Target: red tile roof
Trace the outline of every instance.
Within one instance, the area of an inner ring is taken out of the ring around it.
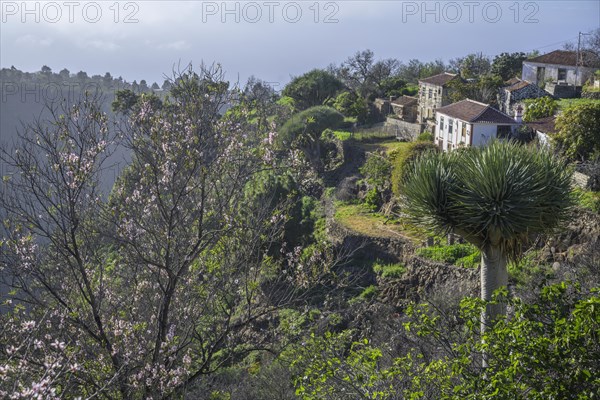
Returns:
[[[441,86],[445,85],[449,82],[457,77],[459,75],[445,72],[440,74],[428,77],[423,79],[419,79],[419,83],[420,82]]]
[[[517,122],[509,116],[497,110],[486,104],[467,99],[437,109],[436,112],[446,115],[450,117],[460,119],[467,122],[478,123],[503,124],[516,124]]]
[[[559,65],[572,66],[577,66],[577,51],[558,50],[524,61],[526,62],[530,62]],[[579,65],[589,67],[600,67],[600,57],[592,52],[586,51],[580,51],[580,60]]]

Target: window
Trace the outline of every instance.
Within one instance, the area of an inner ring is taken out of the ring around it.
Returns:
[[[443,131],[444,122],[444,118],[442,115],[440,118],[439,128],[440,132]]]
[[[558,71],[558,81],[566,81],[567,77],[567,70],[565,69],[559,68]]]
[[[453,119],[449,119],[448,124],[448,141],[451,142],[452,142],[453,125],[454,121]]]
[[[505,125],[498,125],[497,130],[496,137],[500,139],[506,139],[510,138],[512,129],[511,126]]]
[[[428,89],[428,98],[431,98],[432,96],[432,89],[430,89],[432,88]]]

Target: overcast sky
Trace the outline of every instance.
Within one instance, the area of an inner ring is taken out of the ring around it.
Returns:
[[[0,0],[2,18],[0,32],[0,67],[14,66],[25,71],[39,71],[44,63],[56,72],[65,67],[74,73],[84,69],[90,75],[110,72],[129,81],[145,79],[160,84],[177,63],[220,62],[226,71],[228,79],[245,81],[251,74],[281,87],[291,78],[314,68],[340,62],[359,50],[372,49],[377,58],[397,58],[404,61],[414,58],[429,61],[440,58],[446,61],[475,51],[492,56],[501,52],[538,50],[543,53],[559,48],[567,41],[577,42],[578,31],[588,32],[600,26],[600,1],[594,1],[370,1],[242,1],[238,2],[206,1],[81,1],[29,2]]]

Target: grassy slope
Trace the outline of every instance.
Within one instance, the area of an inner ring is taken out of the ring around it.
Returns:
[[[385,238],[397,238],[402,237],[407,238],[416,243],[421,243],[426,237],[425,233],[420,229],[405,222],[394,219],[389,219],[378,213],[372,212],[360,204],[353,204],[335,203],[335,220],[348,229],[366,236]],[[394,139],[389,139],[375,142],[356,141],[356,145],[363,149],[365,152],[384,151],[389,154],[391,152],[396,150],[402,152],[408,148],[409,143],[404,142],[400,142]]]

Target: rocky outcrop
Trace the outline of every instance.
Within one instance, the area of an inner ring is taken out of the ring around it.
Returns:
[[[587,260],[591,258],[600,264],[600,216],[589,211],[581,209],[577,209],[573,214],[566,229],[549,237],[542,249],[542,257],[545,261],[552,262],[564,262],[575,263],[584,258]]]
[[[406,264],[407,271],[398,279],[381,282],[380,301],[398,307],[402,307],[411,301],[418,302],[428,298],[437,297],[444,297],[461,298],[467,296],[478,296],[479,290],[479,269],[466,268],[435,262],[414,256],[410,258]]]

